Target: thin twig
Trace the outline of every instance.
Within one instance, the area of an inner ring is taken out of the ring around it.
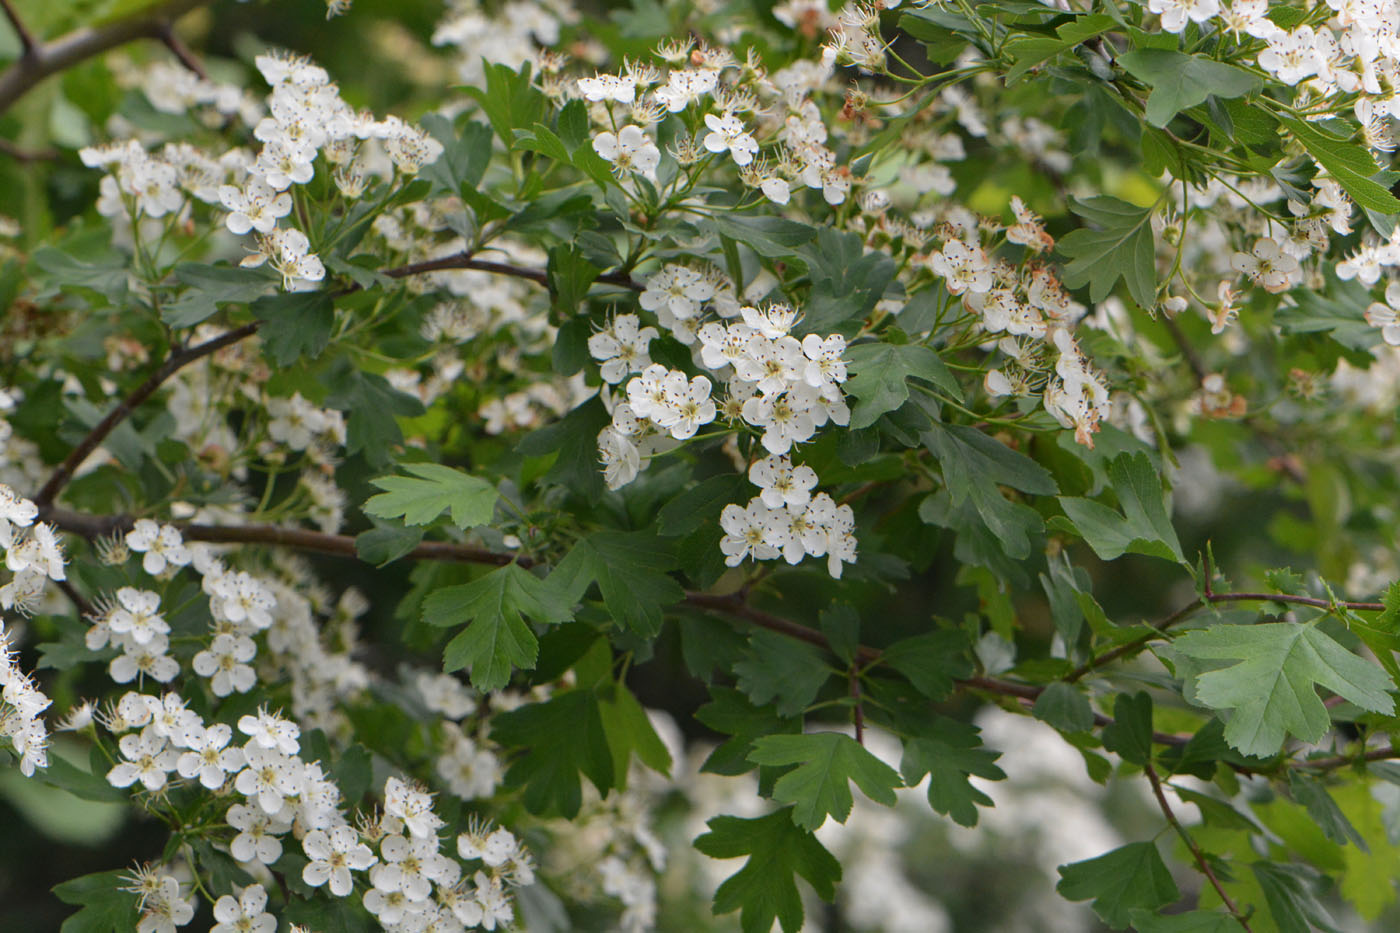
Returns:
[[[11,140],[0,138],[0,153],[16,161],[23,163],[61,160],[63,155],[59,150],[51,148],[45,148],[33,150],[23,149]]]
[[[21,45],[22,53],[22,58],[29,58],[35,55],[38,48],[35,38],[13,5],[12,0],[0,0],[0,6],[17,35]]]
[[[172,22],[166,21],[160,33],[159,37],[169,50],[181,63],[188,70],[204,81],[209,81],[208,75],[201,61],[183,41],[176,35]]]
[[[861,691],[859,681],[859,673],[856,665],[852,664],[847,671],[849,693],[853,701],[853,719],[855,738],[858,744],[864,745],[864,716]]]
[[[253,322],[191,347],[178,348],[172,351],[164,363],[95,425],[62,463],[53,472],[33,500],[41,508],[50,504],[88,457],[96,450],[112,431],[161,386],[165,380],[186,365],[236,343],[255,333],[261,322]]]
[[[1160,779],[1150,761],[1144,769],[1152,787],[1153,793],[1164,816],[1168,823],[1178,834],[1192,854],[1198,868],[1215,890],[1226,908],[1235,918],[1247,933],[1252,933],[1246,917],[1235,905],[1211,867],[1203,851],[1176,817],[1164,793]]]

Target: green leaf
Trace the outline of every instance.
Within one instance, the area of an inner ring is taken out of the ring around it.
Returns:
[[[1157,49],[1141,49],[1119,55],[1115,61],[1133,76],[1152,88],[1146,106],[1145,117],[1152,126],[1163,127],[1178,113],[1203,102],[1209,97],[1234,98],[1253,92],[1262,86],[1261,78],[1234,66],[1216,61],[1203,55],[1190,55],[1177,51]]]
[[[130,883],[126,878],[128,871],[109,871],[81,876],[64,882],[52,888],[54,895],[62,902],[73,905],[81,905],[82,909],[65,920],[60,933],[127,933],[134,928],[139,918],[136,895],[121,889]]]
[[[1315,690],[1319,685],[1367,710],[1393,715],[1394,703],[1387,691],[1394,686],[1382,671],[1345,649],[1316,625],[1285,622],[1247,626],[1223,625],[1187,633],[1173,641],[1172,649],[1187,657],[1204,660],[1233,660],[1237,663],[1196,676],[1196,701],[1215,710],[1232,711],[1224,731],[1227,743],[1246,754],[1265,757],[1278,753],[1288,733],[1306,742],[1318,742],[1330,725],[1329,713]]]
[[[1072,523],[1072,529],[1084,539],[1102,560],[1112,560],[1127,552],[1146,554],[1185,563],[1178,538],[1168,515],[1165,492],[1156,470],[1146,453],[1139,452],[1134,454],[1120,454],[1108,465],[1108,475],[1123,510],[1122,514],[1100,503],[1083,498],[1060,497],[1058,501]]]
[[[731,737],[716,748],[708,757],[702,766],[701,771],[730,776],[749,772],[754,768],[748,757],[753,741],[762,736],[783,733],[801,733],[801,724],[797,718],[780,716],[772,704],[754,705],[739,691],[732,688],[715,686],[710,689],[711,700],[697,711],[695,719],[709,728]]]
[[[549,580],[572,602],[580,601],[590,584],[596,582],[606,605],[615,622],[645,638],[652,638],[660,632],[663,619],[663,607],[681,601],[685,591],[667,572],[677,567],[667,543],[646,532],[599,531],[579,540],[551,574]]]
[[[791,257],[797,248],[811,241],[817,235],[817,228],[810,225],[771,216],[756,216],[752,217],[721,211],[699,222],[699,226],[711,233],[729,238],[746,245],[765,258]]]
[[[573,689],[557,693],[549,700],[495,715],[492,720],[492,739],[507,748],[524,750],[507,771],[505,780],[508,785],[524,788],[523,799],[527,808],[535,814],[556,813],[570,820],[578,814],[582,800],[581,774],[587,777],[604,797],[613,786],[616,773],[598,696],[592,689]]]
[[[1330,795],[1320,780],[1296,770],[1290,770],[1289,775],[1289,789],[1295,800],[1303,805],[1314,822],[1331,841],[1344,846],[1349,840],[1364,852],[1369,852],[1368,845]]]
[[[835,897],[835,883],[841,879],[841,864],[818,842],[814,835],[797,827],[786,808],[756,819],[721,816],[707,821],[710,832],[697,838],[694,843],[696,850],[717,860],[748,856],[744,867],[723,882],[714,895],[713,910],[718,915],[741,909],[741,927],[744,933],[769,933],[776,919],[786,933],[796,933],[803,925],[804,913],[795,875],[804,878],[822,899],[829,902]]]
[[[1256,861],[1250,866],[1263,894],[1270,913],[1280,933],[1316,933],[1322,931],[1337,933],[1341,932],[1318,899],[1323,880],[1313,872],[1301,865]]]
[[[755,631],[750,637],[748,650],[743,659],[733,666],[738,687],[756,704],[761,706],[776,699],[778,713],[783,716],[796,716],[815,700],[817,693],[832,673],[818,649],[805,643],[797,642],[778,633],[764,629]]]
[[[1063,281],[1073,289],[1089,283],[1091,301],[1100,302],[1107,298],[1119,278],[1123,279],[1133,300],[1146,309],[1153,307],[1155,298],[1155,243],[1150,221],[1152,209],[1139,207],[1109,196],[1098,196],[1083,200],[1070,197],[1073,212],[1101,229],[1095,230],[1083,228],[1072,231],[1058,239],[1057,250],[1069,260],[1064,270]]]
[[[834,654],[846,665],[852,665],[857,660],[860,641],[861,618],[855,608],[847,604],[834,604],[822,610],[819,616],[821,630]]]
[[[484,66],[485,87],[470,86],[463,89],[479,103],[500,140],[509,148],[514,148],[516,141],[513,129],[531,127],[543,117],[546,106],[546,97],[532,85],[530,64],[527,62],[518,72],[505,64],[488,64]]]
[[[1063,732],[1085,732],[1092,728],[1094,721],[1093,711],[1086,696],[1072,685],[1062,682],[1056,682],[1048,685],[1036,700],[1032,708],[1032,715]]]
[[[1005,75],[1006,84],[1010,86],[1022,79],[1033,68],[1056,57],[1061,53],[1114,28],[1119,24],[1111,17],[1101,14],[1092,14],[1079,17],[1058,27],[1055,32],[1058,38],[1046,36],[1020,36],[1005,43],[1002,50],[1014,62]]]
[[[382,567],[407,555],[422,541],[424,531],[420,528],[408,527],[382,526],[361,533],[355,537],[356,553],[360,560]]]
[[[895,642],[881,653],[881,660],[903,674],[920,693],[934,701],[941,701],[950,697],[956,686],[956,680],[969,676],[973,672],[966,633],[958,629],[940,629]]]
[[[35,779],[85,800],[104,802],[125,802],[128,797],[127,792],[112,786],[103,776],[80,768],[58,754],[50,754],[47,768],[36,770]]]
[[[906,741],[900,769],[907,786],[915,787],[927,773],[929,780],[927,794],[929,802],[935,811],[947,815],[960,825],[970,827],[978,822],[978,806],[993,806],[991,798],[970,783],[969,775],[989,780],[1003,780],[1007,776],[995,763],[1000,753],[983,747],[976,727],[937,715],[929,723],[925,732]]]
[[[604,492],[602,471],[598,463],[597,436],[600,430],[611,422],[611,417],[599,397],[595,396],[565,415],[560,421],[540,428],[525,436],[516,447],[519,453],[528,456],[542,456],[557,453],[557,458],[546,474],[546,478],[579,494],[596,498]]]
[[[199,323],[217,312],[219,304],[251,302],[267,294],[274,284],[265,272],[231,265],[215,265],[185,262],[175,266],[174,275],[177,281],[191,287],[173,303],[163,305],[161,312],[162,321],[174,327],[186,327]]]
[[[1154,910],[1177,900],[1181,895],[1155,845],[1150,842],[1138,842],[1121,847],[1096,858],[1058,867],[1061,878],[1056,890],[1067,899],[1075,901],[1093,899],[1092,908],[1107,925],[1114,929],[1126,929],[1131,921],[1131,913],[1138,908]]]
[[[963,397],[959,386],[936,352],[919,344],[892,344],[880,342],[870,342],[849,347],[845,355],[851,376],[844,385],[845,392],[857,400],[852,410],[850,428],[859,429],[872,425],[881,415],[899,408],[909,398],[908,378],[919,378],[930,382],[955,399],[961,401]]]
[[[524,617],[547,623],[565,622],[571,618],[569,602],[553,585],[536,577],[513,562],[497,569],[470,583],[441,589],[428,596],[423,605],[423,622],[429,625],[446,626],[466,622],[468,626],[447,645],[444,656],[444,670],[449,672],[470,666],[472,685],[483,692],[502,688],[509,680],[513,667],[533,669],[538,655],[538,642]]]
[[[488,523],[492,517],[498,493],[487,481],[450,467],[433,463],[404,464],[404,469],[413,476],[385,476],[372,479],[370,483],[386,492],[373,496],[364,505],[365,514],[384,519],[401,518],[407,525],[427,525],[443,513],[450,510],[452,524],[463,530]]]
[[[797,334],[815,333],[825,335],[833,332],[852,333],[874,308],[895,276],[895,263],[891,257],[880,251],[867,251],[862,236],[824,226],[818,229],[816,243],[800,251],[808,266],[812,289],[804,307],[803,316],[795,330]]]
[[[325,401],[328,406],[348,413],[346,451],[352,455],[363,451],[367,460],[374,466],[388,465],[392,448],[401,443],[403,438],[395,416],[413,417],[424,413],[424,408],[418,399],[397,390],[381,375],[360,370],[347,362],[342,360],[328,380],[333,389]]]
[[[274,366],[285,367],[304,357],[313,359],[320,356],[329,342],[334,323],[334,305],[330,295],[324,292],[306,292],[282,293],[259,298],[251,303],[250,310],[262,323],[258,332],[265,353]]]
[[[1370,177],[1380,172],[1380,167],[1366,149],[1325,131],[1311,123],[1291,117],[1276,115],[1280,123],[1291,132],[1312,158],[1334,178],[1360,207],[1384,214],[1400,213],[1400,202],[1387,188]]]
[[[459,132],[451,120],[439,114],[429,113],[419,118],[420,125],[444,147],[439,159],[421,169],[421,176],[433,182],[442,190],[459,195],[465,190],[474,190],[480,183],[491,157],[491,129],[487,125],[468,121]]]
[[[1161,916],[1142,909],[1130,910],[1130,926],[1138,933],[1245,933],[1244,927],[1233,917],[1227,914],[1197,911]]]
[[[687,488],[669,501],[657,512],[657,527],[660,534],[667,536],[681,536],[696,531],[707,521],[716,521],[726,505],[746,497],[750,488],[745,477],[739,474],[728,473],[713,476]]]
[[[889,807],[896,803],[895,787],[903,786],[899,774],[850,737],[839,733],[821,732],[802,735],[774,735],[757,738],[748,759],[756,764],[777,766],[792,765],[796,767],[778,779],[772,796],[781,803],[793,804],[792,818],[797,825],[808,830],[818,829],[829,815],[844,824],[854,803],[848,782],[854,781],[868,797]]]
[[[582,252],[572,245],[560,245],[549,250],[546,268],[546,278],[554,312],[566,318],[576,314],[592,283],[598,276],[601,270],[583,258]]]
[[[1132,764],[1145,765],[1152,759],[1152,701],[1147,693],[1140,691],[1133,695],[1120,694],[1115,698],[1114,713],[1114,722],[1103,729],[1102,738],[1104,747]]]
[[[599,707],[608,744],[614,758],[614,773],[620,789],[624,786],[631,754],[635,753],[641,762],[663,776],[669,775],[672,763],[670,754],[649,720],[645,710],[632,693],[621,683],[608,686],[601,694]]]
[[[969,499],[988,528],[1003,545],[1008,556],[1019,559],[1029,556],[1032,536],[1044,527],[1039,515],[1026,505],[1008,500],[998,487],[1004,485],[1034,494],[1055,494],[1058,488],[1049,472],[1029,458],[970,426],[946,426],[937,424],[919,436],[939,464],[953,505],[958,506]]]

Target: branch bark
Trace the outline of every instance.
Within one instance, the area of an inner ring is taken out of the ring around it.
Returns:
[[[20,34],[25,53],[0,75],[0,113],[7,111],[17,100],[46,78],[86,59],[135,40],[144,38],[164,41],[171,21],[200,6],[207,4],[211,0],[168,0],[135,17],[93,27],[83,27],[47,43],[37,43],[30,34],[25,45],[26,30]],[[4,1],[4,11],[18,32],[22,28],[8,0]]]

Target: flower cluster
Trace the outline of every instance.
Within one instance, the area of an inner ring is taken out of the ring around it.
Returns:
[[[52,702],[17,665],[4,624],[0,621],[0,737],[7,739],[19,760],[20,771],[27,777],[33,776],[35,768],[47,768],[48,732],[41,714]]]
[[[725,535],[719,544],[729,566],[738,566],[746,556],[758,560],[782,558],[790,564],[796,565],[807,556],[827,557],[829,574],[834,578],[841,578],[843,563],[855,562],[856,554],[855,523],[853,509],[847,504],[837,505],[826,492],[812,495],[811,490],[817,482],[815,471],[804,465],[794,466],[787,456],[773,455],[751,464],[748,474],[750,481],[762,491],[745,506],[727,505],[720,516]]]
[[[0,483],[0,547],[5,551],[5,566],[12,574],[11,579],[0,586],[0,608],[11,609],[27,614],[36,610],[45,595],[48,581],[63,581],[66,577],[64,552],[55,527],[47,523],[33,523],[39,512],[35,503],[19,496],[8,486]]]

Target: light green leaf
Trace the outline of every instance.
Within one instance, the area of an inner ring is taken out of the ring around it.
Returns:
[[[1223,98],[1239,97],[1256,90],[1263,84],[1260,78],[1235,66],[1216,61],[1203,55],[1190,55],[1177,51],[1154,49],[1141,49],[1118,56],[1116,62],[1132,75],[1152,88],[1146,106],[1145,116],[1152,126],[1163,127],[1178,113],[1203,102],[1211,95]]]
[[[803,877],[823,900],[830,902],[835,896],[835,883],[841,879],[841,865],[812,834],[797,827],[787,808],[753,820],[723,815],[707,821],[710,832],[695,839],[695,849],[714,859],[748,857],[744,867],[723,882],[715,893],[713,910],[718,915],[741,909],[742,933],[769,933],[776,919],[785,933],[797,933],[803,924],[804,912],[795,877]]]
[[[451,467],[432,463],[413,463],[402,467],[413,476],[383,476],[371,480],[372,484],[385,491],[369,499],[364,506],[365,514],[384,519],[401,518],[407,525],[426,525],[450,509],[452,523],[461,529],[487,524],[491,519],[498,493],[488,482]]]
[[[1100,302],[1107,298],[1119,278],[1123,279],[1133,300],[1145,308],[1151,308],[1155,300],[1155,243],[1150,221],[1152,209],[1139,207],[1109,196],[1097,196],[1083,200],[1071,198],[1071,207],[1075,214],[1098,226],[1097,230],[1083,228],[1072,231],[1059,239],[1056,249],[1069,260],[1064,270],[1063,281],[1074,289],[1089,283],[1091,301]]]
[[[424,599],[423,620],[427,625],[446,626],[467,622],[467,627],[448,644],[444,656],[444,670],[448,672],[470,667],[472,685],[482,691],[501,689],[509,680],[513,667],[533,669],[538,655],[538,641],[525,620],[526,616],[539,622],[558,623],[571,619],[568,599],[551,585],[513,563],[497,569],[470,583],[438,590]]]
[[[828,815],[844,823],[854,805],[848,782],[854,781],[869,798],[891,807],[896,801],[894,789],[903,785],[899,774],[850,737],[839,733],[823,732],[801,735],[772,735],[756,739],[749,761],[763,765],[797,765],[795,769],[780,777],[774,787],[773,799],[794,805],[793,820],[800,827],[811,831],[820,827]]]
[[[1244,927],[1233,917],[1227,914],[1197,911],[1161,916],[1142,909],[1135,909],[1130,912],[1131,927],[1138,933],[1244,933]]]
[[[1131,913],[1138,908],[1153,910],[1178,900],[1180,893],[1155,845],[1150,842],[1138,842],[1121,847],[1096,858],[1062,866],[1057,869],[1062,878],[1055,889],[1065,898],[1075,901],[1093,899],[1091,907],[1107,925],[1114,929],[1126,929],[1131,921]]]
[[[1246,754],[1264,757],[1276,754],[1289,734],[1306,742],[1319,741],[1331,723],[1327,709],[1315,690],[1319,685],[1364,709],[1389,715],[1394,713],[1394,702],[1387,692],[1394,686],[1380,669],[1351,653],[1313,623],[1302,624],[1287,622],[1248,626],[1220,625],[1186,634],[1173,641],[1173,650],[1188,657],[1205,660],[1233,660],[1238,663],[1197,676],[1195,694],[1198,702],[1213,709],[1231,712],[1224,734],[1230,745]]]

